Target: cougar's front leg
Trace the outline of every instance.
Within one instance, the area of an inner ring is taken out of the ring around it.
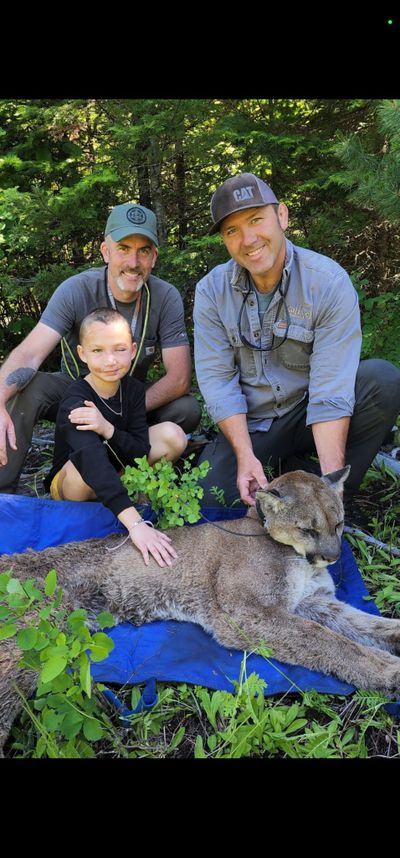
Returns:
[[[213,619],[213,631],[216,638],[222,645],[237,649],[248,649],[263,645],[271,649],[274,658],[292,664],[300,665],[329,674],[333,674],[343,680],[362,688],[379,690],[390,696],[398,695],[400,691],[400,660],[391,654],[361,645],[311,620],[285,612],[281,609],[266,609],[252,601],[251,605],[242,606],[242,610],[229,615],[222,611],[215,612]]]
[[[400,654],[400,620],[392,619],[369,614],[318,591],[304,600],[296,607],[296,614],[318,622],[334,631],[344,635],[348,638],[364,645],[390,651],[396,654]]]

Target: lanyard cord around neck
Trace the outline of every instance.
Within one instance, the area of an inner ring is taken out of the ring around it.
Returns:
[[[142,349],[147,330],[150,308],[150,291],[148,286],[146,282],[143,283],[146,294],[146,305],[145,316],[143,324],[143,328],[137,352],[130,371],[129,375],[132,375],[136,368]]]
[[[146,308],[142,331],[138,348],[130,370],[129,375],[133,374],[136,368],[142,349],[147,330],[150,308],[150,291],[147,282],[144,281],[143,286],[146,293]],[[105,274],[105,282],[108,299],[113,309],[116,309],[115,299],[108,284],[107,273],[108,269],[106,265]],[[134,315],[131,325],[132,335],[133,337],[136,327],[138,314]]]
[[[66,369],[71,378],[76,381],[80,376],[80,372],[78,363],[68,342],[65,337],[62,337],[60,345],[61,347],[62,358]],[[145,281],[143,285],[146,293],[146,307],[143,328],[138,349],[128,375],[132,375],[136,368],[142,349],[147,330],[150,308],[151,299],[149,287]],[[107,278],[107,266],[105,272],[105,277],[106,291],[109,301],[114,309],[116,309],[115,300],[108,285]],[[66,350],[68,351],[68,355],[72,362],[75,376],[68,364]],[[135,318],[135,327],[137,320]]]
[[[286,329],[281,341],[277,346],[271,346],[263,347],[255,343],[250,342],[243,333],[241,325],[241,321],[244,307],[250,294],[253,290],[248,275],[247,276],[247,291],[244,296],[240,309],[237,322],[238,332],[239,337],[243,345],[253,350],[261,352],[268,352],[277,350],[287,339],[290,323],[290,317],[285,296],[287,291],[287,287],[283,292],[281,281],[277,284],[270,299],[272,300],[274,292],[278,291],[280,297],[275,316],[274,325],[277,321],[280,314],[282,303],[284,307],[286,319]]]

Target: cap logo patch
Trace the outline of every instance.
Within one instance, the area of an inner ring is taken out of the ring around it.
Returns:
[[[240,188],[233,191],[233,196],[236,202],[240,202],[244,200],[251,199],[254,197],[254,190],[252,186],[246,186],[241,188]]]
[[[146,221],[147,218],[145,213],[142,208],[136,207],[132,207],[126,212],[126,216],[128,220],[132,223],[137,225],[142,224]]]

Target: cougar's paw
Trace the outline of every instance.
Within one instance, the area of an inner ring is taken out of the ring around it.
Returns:
[[[381,676],[382,691],[390,697],[397,700],[400,696],[400,667],[394,669],[392,668],[386,669]]]
[[[390,641],[390,646],[391,650],[396,656],[400,656],[400,635],[398,638],[393,636]]]
[[[383,637],[383,641],[384,639],[390,647],[391,652],[393,652],[396,656],[400,656],[400,621],[396,621],[396,627],[391,626],[390,630],[385,630],[385,633]]]

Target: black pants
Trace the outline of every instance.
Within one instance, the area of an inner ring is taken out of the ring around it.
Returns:
[[[389,362],[377,359],[360,362],[355,389],[356,402],[354,412],[351,419],[346,449],[346,464],[351,464],[351,471],[346,484],[346,494],[352,494],[357,490],[364,475],[379,449],[386,434],[391,429],[400,410],[400,370]],[[307,399],[287,414],[274,420],[269,431],[250,433],[254,453],[264,466],[270,465],[276,476],[285,470],[284,461],[292,455],[316,452],[311,426],[306,426]],[[214,486],[224,491],[225,504],[229,505],[240,497],[236,486],[237,462],[231,446],[220,431],[215,439],[202,450],[198,464],[208,459],[211,466],[209,473],[201,484],[204,490],[202,505],[211,507],[220,505],[211,491]]]
[[[149,427],[165,421],[171,421],[179,425],[187,435],[197,429],[201,416],[201,407],[199,403],[193,396],[188,394],[170,402],[163,406],[147,413],[147,420]]]
[[[7,443],[8,464],[0,469],[0,492],[13,492],[17,485],[32,438],[33,430],[36,423],[43,419],[55,421],[60,401],[72,380],[67,374],[38,372],[26,388],[11,399],[7,405],[7,409],[13,420],[16,434],[17,451],[12,451]],[[201,407],[194,397],[186,395],[148,413],[148,422],[150,426],[167,420],[178,423],[186,434],[193,431],[199,423],[201,414]]]

